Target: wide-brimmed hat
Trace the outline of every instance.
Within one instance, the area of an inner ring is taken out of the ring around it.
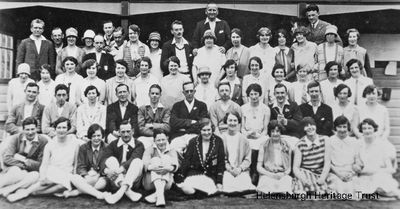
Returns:
[[[30,70],[30,66],[26,63],[22,63],[18,66],[17,71],[17,75],[22,74],[20,73],[24,73],[30,75],[31,75]]]
[[[336,34],[334,35],[338,36],[337,31],[337,27],[334,25],[328,25],[326,28],[325,35],[330,34]]]

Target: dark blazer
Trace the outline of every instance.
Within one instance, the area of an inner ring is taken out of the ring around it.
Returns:
[[[104,174],[104,169],[106,168],[105,161],[110,157],[114,157],[121,163],[123,155],[123,146],[118,147],[117,144],[120,139],[119,139],[112,141],[105,149],[103,153],[100,158],[101,158],[100,169],[102,174],[103,172]],[[135,141],[135,148],[133,149],[132,147],[128,146],[128,152],[126,156],[126,161],[120,165],[126,169],[124,170],[128,170],[131,162],[132,162],[132,160],[137,158],[142,159],[144,151],[145,150],[143,144],[139,141],[134,138],[130,139]]]
[[[25,119],[24,112],[25,103],[21,103],[13,107],[9,113],[9,114],[6,121],[6,128],[5,126],[7,133],[8,133],[12,135],[19,133],[20,126],[21,128],[22,126],[22,121]],[[29,115],[33,117],[37,120],[38,124],[37,128],[39,133],[41,132],[41,125],[42,117],[44,109],[44,105],[40,104],[37,100],[33,105],[32,114],[33,115]]]
[[[119,130],[120,123],[124,120],[129,120],[131,124],[135,131],[135,134],[138,133],[138,107],[135,105],[129,102],[128,103],[124,116],[121,115],[121,109],[120,111],[119,101],[116,102],[111,104],[107,106],[106,123],[106,134],[112,133],[115,130]]]
[[[231,99],[240,106],[243,105],[242,91],[242,87],[241,83],[239,86],[239,84],[235,84],[234,87],[232,97]]]
[[[302,132],[303,132],[300,127],[300,121],[301,121],[303,117],[299,107],[296,103],[297,102],[288,101],[290,105],[286,104],[285,104],[283,108],[283,113],[280,113],[279,108],[272,105],[269,106],[271,110],[271,115],[270,120],[277,120],[278,116],[278,114],[283,114],[283,115],[287,121],[287,125],[285,126],[285,130],[282,134],[296,137],[300,138]]]
[[[213,179],[216,184],[222,184],[223,179],[223,175],[225,168],[225,155],[224,146],[223,142],[221,138],[213,134],[210,140],[210,143],[208,151],[206,155],[206,159],[203,159],[203,155],[202,140],[201,136],[191,139],[188,144],[186,153],[184,155],[184,159],[182,163],[180,173],[177,175],[179,176],[178,181],[183,180],[187,177],[195,175],[199,175],[204,174]]]
[[[164,76],[169,74],[168,65],[165,63],[168,58],[172,56],[176,56],[175,44],[172,44],[172,40],[168,40],[170,41],[165,42],[162,47],[162,52],[160,61],[160,65],[163,72]],[[193,61],[194,57],[192,53],[193,48],[189,44],[185,44],[184,47],[186,57],[188,65],[189,72],[191,77],[192,77],[192,71]]]
[[[6,147],[2,156],[4,164],[7,167],[16,166],[22,169],[29,171],[38,171],[41,164],[44,149],[49,139],[46,135],[38,134],[38,143],[33,143],[29,153],[23,153],[22,141],[25,134],[17,134],[11,136]],[[27,158],[27,162],[25,163],[15,159],[14,156],[17,152]]]
[[[39,70],[41,65],[45,64],[49,64],[52,70],[51,74],[55,74],[54,70],[56,63],[56,54],[55,49],[52,42],[48,40],[42,40],[40,51],[40,55],[37,52],[36,46],[34,42],[31,38],[27,38],[22,40],[17,50],[16,62],[16,66],[22,63],[26,63],[29,64],[31,72],[31,78],[36,81],[40,80],[40,75]]]
[[[224,47],[226,51],[231,47],[230,34],[230,28],[228,24],[225,20],[221,20],[221,21],[216,22],[215,30],[214,33],[217,39],[215,43],[216,45]],[[205,19],[198,22],[197,22],[195,30],[193,36],[192,40],[192,44],[193,48],[199,48],[205,45],[203,44],[205,43],[200,43],[205,31],[210,29],[210,27],[209,23],[205,24],[206,19]]]
[[[170,122],[171,130],[171,134],[170,139],[189,133],[198,133],[198,123],[194,124],[191,123],[192,120],[198,121],[202,118],[209,118],[207,106],[205,103],[195,99],[192,111],[189,113],[187,108],[183,100],[178,102],[173,105],[171,112]]]
[[[101,158],[100,158],[103,154],[105,150],[106,144],[102,141],[99,148],[99,153],[98,157],[97,162],[93,162],[93,154],[92,145],[91,141],[88,142],[80,146],[78,156],[77,170],[77,174],[84,176],[88,175],[88,172],[93,168],[96,172],[100,173],[100,166]]]
[[[102,53],[99,63],[99,66],[97,70],[97,76],[104,81],[114,76],[115,76],[115,64],[116,66],[114,59],[112,55],[107,53]],[[89,53],[83,57],[82,63],[87,60],[89,59],[93,59],[96,60],[96,53]],[[81,74],[84,78],[87,77],[87,74],[85,70],[82,70]]]
[[[302,113],[303,117],[307,117],[307,116],[311,117],[315,120],[317,129],[317,134],[329,136],[333,136],[333,130],[332,132],[333,126],[333,116],[331,107],[323,103],[321,103],[321,105],[318,109],[316,113],[317,114],[314,114],[312,106],[308,103],[303,103],[303,104],[299,106]],[[301,136],[304,136],[304,132],[303,130],[303,135]]]
[[[152,107],[149,105],[144,105],[139,108],[138,113],[138,118],[139,134],[142,136],[148,136],[153,137],[153,131],[156,129],[161,129],[167,132],[167,134],[170,130],[169,119],[170,121],[170,110],[167,108],[163,107],[159,107],[157,108],[155,113],[153,113]],[[145,127],[146,122],[147,123],[151,123],[153,124],[153,128],[149,128]]]

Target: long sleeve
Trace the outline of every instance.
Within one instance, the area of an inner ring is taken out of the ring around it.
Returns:
[[[216,185],[217,184],[222,184],[223,180],[223,174],[225,170],[225,152],[223,144],[221,139],[220,138],[218,145],[217,169]]]
[[[16,134],[22,130],[22,127],[19,127],[16,125],[17,121],[17,110],[19,106],[14,106],[9,113],[6,121],[5,126],[6,132],[12,135]]]
[[[19,46],[18,45],[16,60],[16,66],[18,66],[20,64],[25,62],[26,48],[26,40],[23,40]]]
[[[169,48],[170,44],[170,42],[165,42],[162,47],[162,51],[161,56],[160,63],[159,63],[162,70],[164,76],[168,75],[169,73],[168,67],[165,62],[171,55]],[[153,63],[156,64],[158,63]]]
[[[77,174],[82,176],[86,176],[88,173],[89,169],[88,165],[86,161],[86,152],[85,145],[81,145],[83,146],[80,146],[78,155],[77,170]]]
[[[158,123],[153,123],[154,127],[154,129],[160,129],[164,130],[168,132],[170,131],[170,127],[169,123],[170,119],[170,110],[168,109],[166,109],[160,113],[164,115],[162,115],[162,122]]]
[[[223,26],[224,24],[225,41],[225,44],[224,42],[223,47],[226,49],[224,50],[228,50],[231,46],[232,44],[231,45],[230,33],[231,31],[229,26],[227,22],[226,21],[222,21],[224,22]]]
[[[144,151],[144,147],[142,143],[136,143],[136,146],[133,151],[129,159],[120,165],[122,166],[126,169],[124,170],[128,170],[130,165],[132,161],[133,160],[137,158],[142,159],[145,149]]]
[[[145,122],[146,114],[146,109],[141,107],[138,111],[138,123],[139,131],[140,135],[148,136],[152,136],[153,132],[150,128],[145,127],[146,121]]]
[[[78,138],[81,138],[86,135],[85,130],[85,129],[89,127],[85,126],[84,115],[84,110],[81,105],[81,107],[77,109],[76,114],[76,122],[77,134],[76,134]]]
[[[61,50],[60,53],[57,54],[56,61],[56,65],[55,69],[56,75],[62,74],[64,72],[62,68],[62,58],[63,50]]]
[[[200,45],[200,40],[203,34],[201,34],[201,26],[202,28],[201,24],[204,22],[202,21],[196,24],[195,30],[193,34],[192,43],[193,48],[195,49],[199,48],[201,44]]]
[[[77,110],[76,112],[77,108],[75,106],[71,106],[71,110],[69,116],[70,121],[71,119],[71,130],[70,128],[69,133],[75,133],[77,129]]]
[[[190,127],[192,119],[187,119],[181,118],[179,117],[180,113],[180,110],[179,103],[175,103],[173,107],[171,112],[170,123],[171,129],[174,131],[176,131],[180,129],[186,129]]]
[[[57,54],[54,47],[52,42],[50,41],[46,41],[49,43],[48,56],[48,64],[50,64],[52,70],[54,70],[56,65],[56,58]]]
[[[13,135],[15,136],[10,136],[12,137],[7,144],[7,146],[4,151],[3,156],[3,161],[6,166],[16,166],[22,169],[25,169],[25,167],[24,163],[14,158],[14,156],[17,152],[17,144],[18,138],[16,138],[20,135]]]
[[[239,149],[243,152],[244,156],[243,154],[244,157],[239,167],[244,171],[248,169],[249,169],[251,162],[251,149],[247,140],[243,135],[241,139],[244,143],[243,144],[244,146],[240,148]]]
[[[364,68],[366,72],[367,75],[366,76],[372,79],[373,78],[373,74],[371,70],[370,61],[368,53],[366,53],[365,56],[364,64]]]
[[[46,106],[43,112],[42,121],[42,133],[44,134],[48,134],[50,132],[51,128],[51,115],[50,106]]]

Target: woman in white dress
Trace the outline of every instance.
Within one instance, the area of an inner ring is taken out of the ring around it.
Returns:
[[[87,87],[91,85],[96,87],[99,91],[98,100],[101,104],[104,104],[105,100],[106,85],[105,81],[99,78],[98,78],[97,74],[98,64],[95,59],[90,59],[85,61],[82,65],[82,70],[86,72],[87,76],[84,80],[82,84],[80,89],[81,95],[81,102],[83,103],[87,103],[88,101],[85,95],[84,96],[84,91]]]
[[[41,80],[37,83],[39,87],[39,92],[38,99],[39,103],[45,105],[43,106],[48,106],[50,103],[55,101],[54,91],[55,89],[55,83],[53,79],[50,77],[52,77],[51,72],[52,72],[51,67],[49,64],[45,64],[41,66],[40,71]]]
[[[160,63],[162,50],[160,48],[161,39],[161,35],[157,32],[151,32],[149,36],[148,41],[150,52],[150,53],[148,56],[153,64],[150,73],[155,76],[158,80],[160,83],[162,76],[163,78],[163,72],[161,69],[161,65],[157,63]]]
[[[360,149],[359,158],[359,164],[358,168],[359,172],[359,177],[356,183],[356,191],[362,191],[362,193],[367,193],[371,194],[376,192],[380,195],[388,197],[395,197],[400,200],[400,191],[398,188],[399,184],[393,177],[394,172],[395,174],[397,168],[396,155],[396,151],[393,145],[388,141],[377,136],[378,126],[373,120],[368,118],[362,121],[359,126],[360,131],[363,135],[359,145]]]
[[[281,134],[284,128],[277,120],[272,120],[268,126],[268,133],[270,137],[265,143],[261,145],[259,150],[257,166],[257,170],[260,175],[259,180],[257,187],[257,191],[265,193],[287,193],[285,192],[292,193],[292,177],[288,176],[291,171],[291,155],[292,151],[289,145],[286,141],[282,139]]]
[[[274,93],[275,86],[278,84],[282,84],[285,85],[287,89],[291,89],[291,83],[285,80],[286,76],[286,72],[283,65],[279,64],[276,64],[273,68],[271,74],[271,75],[273,79],[269,79],[269,84],[267,88],[267,92],[268,104],[274,104],[276,100]],[[288,93],[291,94],[291,92]]]
[[[265,66],[261,69],[264,69],[262,73],[270,77],[272,69],[275,63],[275,58],[277,51],[278,50],[274,48],[268,43],[271,41],[272,37],[272,33],[270,29],[266,27],[261,27],[258,31],[256,36],[259,41],[258,43],[253,46],[250,47],[250,57],[254,57],[255,56],[259,57],[262,61],[262,65]]]
[[[223,134],[222,137],[224,143],[225,151],[225,169],[223,180],[223,191],[228,193],[235,192],[240,192],[250,190],[254,190],[255,188],[251,181],[249,168],[251,163],[251,149],[248,141],[245,136],[240,133],[241,117],[238,112],[231,112],[226,114],[224,121],[228,126],[228,131]]]
[[[351,125],[351,128],[352,136],[356,130],[357,132],[357,128],[359,121],[359,115],[357,107],[352,103],[349,100],[350,95],[351,97],[352,92],[350,88],[345,84],[339,84],[335,89],[334,96],[336,97],[336,101],[330,105],[332,108],[333,117],[334,119],[338,117],[343,115],[344,116],[350,121]]]
[[[324,103],[329,105],[334,104],[336,99],[334,95],[334,89],[340,84],[344,82],[338,78],[342,70],[342,68],[340,64],[335,61],[331,61],[326,64],[324,69],[328,78],[320,82],[322,97]]]

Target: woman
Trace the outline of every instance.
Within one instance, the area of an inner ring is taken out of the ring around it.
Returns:
[[[343,49],[343,53],[344,63],[347,63],[349,60],[354,59],[360,60],[361,63],[364,68],[361,73],[361,74],[370,78],[372,78],[372,74],[371,69],[369,57],[366,49],[358,45],[358,41],[360,37],[360,34],[358,30],[354,28],[353,28],[346,30],[346,35],[348,42],[348,46],[347,46]],[[350,74],[349,70],[346,65],[344,70],[348,76]]]
[[[242,96],[242,81],[241,79],[237,77],[237,72],[238,68],[236,63],[233,59],[228,59],[222,67],[223,71],[222,70],[219,77],[216,81],[216,87],[220,84],[218,83],[228,82],[230,85],[231,89],[230,96],[231,100],[235,102],[240,105],[244,104],[243,103]],[[225,78],[222,77],[226,76],[225,77]]]
[[[325,70],[327,77],[328,75],[327,79],[320,82],[322,95],[322,101],[326,104],[330,105],[335,103],[334,89],[340,84],[344,82],[338,78],[341,73],[342,69],[340,64],[335,61],[329,61],[325,66]]]
[[[357,177],[356,169],[354,169],[357,165],[356,156],[357,158],[359,149],[358,147],[359,143],[356,138],[350,136],[351,125],[349,120],[343,115],[338,117],[334,121],[334,127],[335,135],[330,137],[331,163],[331,172],[328,176],[327,181],[329,185],[329,188],[336,192],[341,193],[351,193],[355,192],[354,187],[354,181]]]
[[[116,92],[116,88],[120,83],[126,84],[129,88],[130,93],[131,95],[127,98],[130,102],[134,101],[134,97],[135,87],[132,79],[129,78],[126,73],[128,69],[128,64],[123,60],[121,59],[116,61],[116,66],[115,70],[116,76],[113,77],[107,80],[106,83],[105,101],[107,105],[109,105],[119,100],[118,99],[118,98],[115,92]]]
[[[248,190],[254,190],[255,188],[251,181],[249,170],[251,162],[251,149],[248,141],[245,136],[240,133],[241,115],[237,112],[231,112],[227,113],[224,119],[224,123],[228,125],[228,131],[222,134],[222,138],[224,143],[225,151],[225,170],[223,178],[223,188],[224,192],[230,193],[235,192],[240,192]]]
[[[204,34],[202,40],[204,46],[199,49],[197,55],[194,59],[193,64],[194,70],[192,71],[193,75],[192,74],[195,84],[199,83],[197,73],[201,67],[208,67],[212,73],[209,82],[214,84],[221,70],[222,65],[224,64],[226,60],[225,55],[220,52],[219,47],[215,45],[216,37],[214,33],[210,30],[206,30]]]
[[[294,186],[293,193],[301,193],[310,192],[323,193],[327,192],[327,186],[326,179],[330,170],[330,165],[329,138],[326,136],[318,135],[316,132],[316,124],[313,118],[309,117],[305,117],[302,121],[302,125],[306,134],[298,143],[295,148],[294,153],[293,173],[295,177],[294,182]]]
[[[78,138],[86,142],[90,140],[87,135],[88,128],[93,124],[98,124],[105,129],[106,119],[106,107],[98,102],[98,98],[101,93],[98,90],[95,86],[91,85],[85,88],[84,95],[88,101],[77,108],[77,132],[76,134]]]
[[[41,80],[37,83],[39,87],[39,90],[38,101],[45,106],[48,106],[50,103],[55,101],[54,93],[55,87],[55,83],[53,79],[51,79],[51,75],[52,69],[51,71],[51,66],[47,64],[45,64],[41,66],[40,71]]]
[[[82,61],[84,54],[85,54],[83,50],[77,46],[76,47],[76,43],[78,36],[78,32],[75,28],[69,27],[66,31],[67,46],[62,49],[57,55],[56,66],[56,73],[57,75],[61,74],[65,72],[65,70],[63,67],[63,60],[67,57],[71,56],[77,59],[76,69],[75,69],[79,74]]]
[[[308,65],[310,71],[317,69],[317,61],[316,57],[317,51],[317,45],[313,42],[307,40],[306,36],[310,33],[309,29],[304,26],[299,26],[301,27],[297,27],[294,31],[294,36],[296,41],[297,42],[293,43],[292,48],[294,52],[294,59],[295,67],[299,66],[304,66]]]
[[[6,102],[7,100],[7,108],[9,112],[11,111],[14,106],[19,104],[25,101],[25,91],[27,84],[31,82],[36,82],[30,78],[31,73],[29,65],[25,63],[21,63],[18,67],[17,72],[17,78],[13,78],[9,81],[8,85],[7,94]]]
[[[285,85],[287,89],[290,89],[292,84],[285,80],[286,76],[286,72],[283,65],[277,64],[273,67],[271,74],[271,76],[275,79],[270,79],[270,83],[268,87],[267,92],[268,104],[274,104],[276,100],[274,93],[274,89],[277,84],[281,84]]]
[[[71,56],[67,56],[63,61],[62,64],[65,71],[65,72],[57,76],[55,80],[55,85],[62,84],[66,85],[69,89],[68,96],[69,100],[67,101],[78,106],[81,104],[81,86],[83,82],[83,77],[76,72],[76,69],[78,65],[79,64],[77,59]]]
[[[161,35],[157,32],[151,32],[148,39],[148,43],[150,47],[150,53],[148,57],[150,58],[152,63],[156,63],[158,64],[152,66],[150,74],[151,73],[152,74],[160,81],[163,76],[163,71],[161,70],[161,66],[157,63],[160,63],[162,50],[160,49],[161,39]]]
[[[285,81],[292,82],[296,80],[296,71],[294,65],[294,52],[291,48],[287,47],[291,45],[289,42],[291,39],[285,29],[278,29],[277,34],[277,40],[278,46],[275,47],[276,52],[275,59],[275,64],[278,64],[283,65],[286,73]]]
[[[396,171],[397,167],[396,156],[396,151],[393,145],[385,139],[382,139],[377,135],[378,127],[374,120],[367,118],[362,121],[359,126],[360,131],[363,137],[360,143],[359,164],[358,168],[359,172],[359,178],[356,184],[356,191],[360,191],[371,194],[376,192],[380,195],[388,197],[395,197],[400,200],[400,190],[398,189],[399,183],[392,176]]]
[[[361,104],[366,101],[363,99],[362,95],[364,90],[366,86],[371,85],[373,84],[373,80],[370,78],[363,76],[361,72],[362,72],[363,68],[361,61],[360,61],[356,59],[350,59],[346,64],[346,65],[350,72],[351,77],[343,82],[353,90],[353,95],[349,98],[350,102],[355,104],[356,105]]]
[[[226,58],[229,59],[233,59],[236,63],[238,67],[237,74],[238,77],[243,78],[243,76],[249,74],[248,67],[248,63],[250,56],[250,49],[245,46],[243,46],[241,42],[243,37],[243,34],[241,30],[237,28],[235,28],[231,30],[231,35],[230,33],[231,41],[233,46],[226,53]]]
[[[39,182],[25,189],[21,189],[12,195],[8,195],[8,201],[13,202],[22,199],[33,193],[34,194],[54,194],[61,191],[72,191],[71,178],[72,174],[76,173],[77,160],[79,145],[78,141],[74,135],[67,135],[67,131],[69,130],[71,125],[69,119],[61,117],[54,123],[54,127],[56,130],[56,137],[45,146],[42,163],[39,170],[39,176],[40,174]],[[91,195],[99,199],[103,199],[105,194],[102,193],[90,186],[85,184],[85,191]],[[83,188],[81,184],[77,183],[72,184],[78,188]]]
[[[359,122],[359,116],[358,109],[354,104],[350,103],[349,98],[351,96],[352,92],[350,88],[347,85],[343,84],[339,84],[334,90],[334,95],[336,98],[335,102],[331,103],[333,118],[336,118],[340,116],[344,116],[350,121],[352,134],[354,134],[354,132],[357,128],[357,126]]]
[[[286,141],[282,139],[281,134],[284,128],[277,120],[272,120],[268,126],[268,134],[270,137],[265,143],[261,145],[258,156],[257,170],[260,175],[259,182],[257,186],[257,191],[265,193],[292,193],[292,177],[288,176],[291,171],[291,154],[292,150]]]
[[[173,173],[177,171],[179,165],[178,160],[177,152],[170,148],[166,131],[161,129],[155,129],[153,134],[154,140],[154,145],[146,149],[143,155],[143,160],[145,175],[144,174],[143,185],[146,191],[155,190],[155,192],[145,197],[146,201],[157,204],[156,206],[165,206],[165,200],[164,191],[170,189],[172,185],[173,181]]]
[[[299,105],[306,103],[310,101],[310,97],[307,92],[307,86],[310,82],[309,75],[310,70],[308,65],[299,65],[296,67],[296,71],[297,81],[291,83],[291,89],[288,91],[290,92],[289,97],[290,100],[295,102]]]
[[[106,85],[105,81],[97,77],[97,69],[98,65],[96,61],[97,60],[91,59],[85,61],[82,65],[82,70],[86,72],[87,76],[84,80],[81,86],[81,93],[82,91],[81,98],[81,102],[83,103],[87,103],[87,100],[83,90],[92,85],[96,87],[99,91],[98,100],[101,104],[104,104],[105,98],[105,93]]]
[[[225,160],[224,145],[221,138],[213,134],[214,128],[210,119],[206,118],[200,119],[200,135],[190,140],[181,166],[181,172],[179,176],[180,179],[184,180],[182,184],[179,184],[184,193],[189,195],[194,194],[196,190],[200,190],[208,195],[212,195],[218,191],[223,191],[223,175],[225,168]]]
[[[84,32],[84,37],[83,35],[82,40],[84,43],[84,47],[82,47],[83,52],[84,50],[85,55],[90,53],[94,53],[95,51],[94,42],[95,32],[92,30],[89,29]]]
[[[275,63],[275,56],[277,52],[269,43],[271,41],[272,37],[272,33],[270,29],[266,27],[261,27],[258,31],[256,36],[259,41],[256,45],[250,47],[250,57],[259,57],[262,61],[263,71],[262,73],[266,75],[268,77],[271,73],[273,67]]]
[[[260,58],[258,57],[251,57],[249,61],[248,69],[249,68],[251,74],[247,75],[244,76],[243,80],[243,84],[242,93],[243,101],[245,104],[249,102],[249,98],[247,96],[246,91],[249,85],[256,83],[260,85],[262,89],[263,94],[259,95],[261,96],[261,102],[268,104],[268,99],[265,92],[267,92],[268,77],[265,73],[261,73],[261,72],[263,68],[263,64]]]
[[[389,138],[390,132],[390,122],[388,109],[384,106],[378,103],[378,91],[376,85],[368,85],[363,92],[363,97],[367,100],[358,106],[359,117],[359,121],[369,118],[373,119],[379,126],[376,134],[378,138],[384,139],[385,140]],[[356,136],[360,137],[362,136],[360,132],[356,132]]]
[[[123,59],[127,62],[128,66],[127,75],[130,77],[136,77],[139,73],[140,71],[137,64],[137,61],[141,58],[149,55],[150,51],[149,47],[145,44],[140,41],[139,39],[141,32],[141,28],[137,25],[133,24],[129,26],[128,30],[128,34],[129,40],[125,46],[123,50]]]

